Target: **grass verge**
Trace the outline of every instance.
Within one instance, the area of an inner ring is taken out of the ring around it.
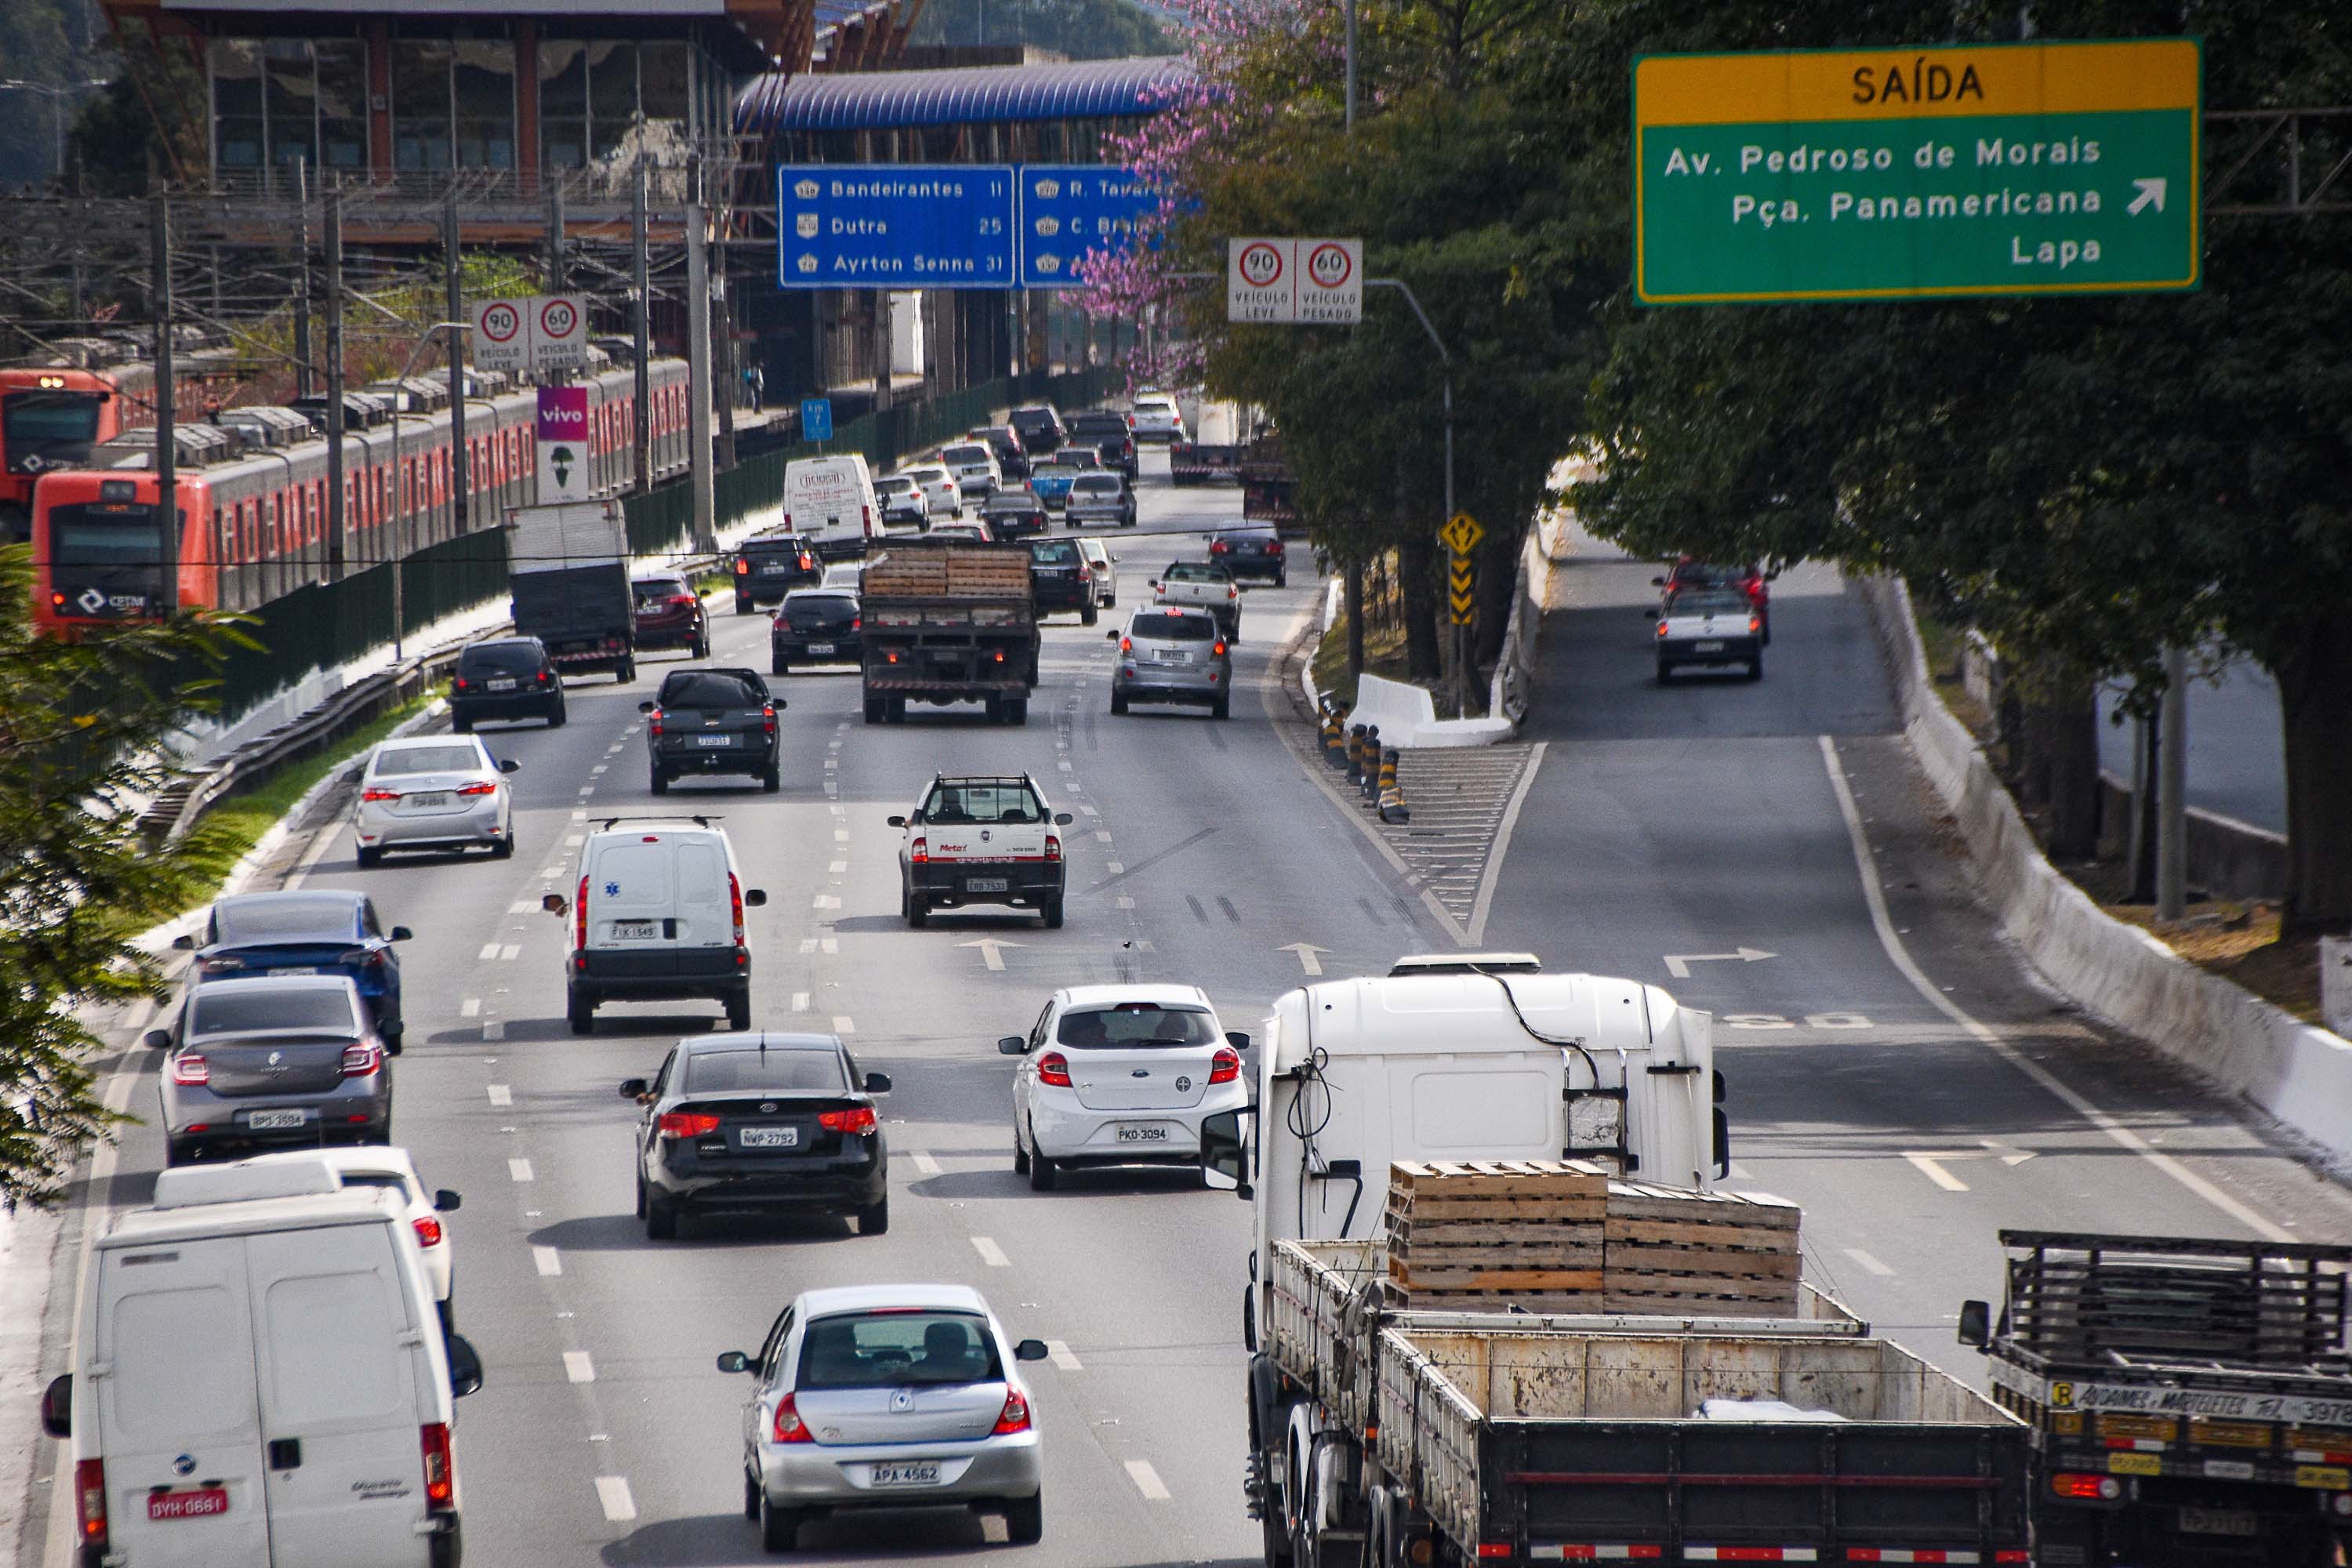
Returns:
[[[1310,665],[1317,690],[1334,693],[1346,706],[1354,707],[1357,698],[1358,680],[1347,668],[1348,616],[1342,607],[1321,639]],[[1364,671],[1401,681],[1408,681],[1406,636],[1402,625],[1390,629],[1376,623],[1367,628]]]

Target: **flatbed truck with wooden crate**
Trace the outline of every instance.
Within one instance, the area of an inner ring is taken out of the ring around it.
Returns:
[[[1525,954],[1403,959],[1389,976],[1320,983],[1279,998],[1261,1053],[1255,1112],[1211,1118],[1203,1127],[1203,1174],[1253,1199],[1256,1240],[1243,1313],[1249,1441],[1244,1491],[1270,1568],[1367,1568],[1610,1560],[2024,1563],[2024,1426],[1803,1287],[1792,1205],[1711,1191],[1729,1155],[1708,1017],[1636,981],[1542,973]]]
[[[867,723],[904,721],[909,703],[981,702],[992,722],[1025,725],[1030,695],[1036,685],[1040,643],[1031,578],[1030,553],[1025,546],[914,540],[893,539],[887,553],[868,561],[861,576],[863,717]]]
[[[1997,1321],[1986,1301],[1963,1304],[1960,1338],[1985,1351],[1995,1400],[2031,1425],[2036,1563],[2053,1566],[2174,1563],[2187,1568],[2322,1568],[2352,1555],[2352,1346],[2347,1346],[2349,1246],[2001,1231],[2006,1286]]]

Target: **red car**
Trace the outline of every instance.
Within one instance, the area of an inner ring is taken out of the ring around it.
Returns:
[[[1653,584],[1664,589],[1664,597],[1670,600],[1682,590],[1723,587],[1737,588],[1746,594],[1761,625],[1761,638],[1766,645],[1770,641],[1769,604],[1769,577],[1753,562],[1735,566],[1708,563],[1686,554],[1679,558],[1665,575],[1653,579]]]
[[[706,607],[701,597],[687,578],[673,574],[634,579],[632,588],[635,604],[635,641],[638,652],[681,647],[693,658],[707,659],[711,656]]]

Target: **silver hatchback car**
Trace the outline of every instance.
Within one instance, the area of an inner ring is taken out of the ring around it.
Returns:
[[[716,1361],[719,1372],[750,1373],[758,1383],[743,1411],[744,1514],[759,1523],[764,1551],[791,1552],[803,1522],[838,1510],[963,1505],[978,1512],[1002,1512],[1013,1544],[1033,1543],[1042,1539],[1042,1453],[1029,1392],[1013,1373],[1013,1363],[1045,1360],[1048,1346],[1036,1339],[1012,1343],[982,1297],[966,1286],[907,1284],[803,1291],[777,1318],[758,1354],[727,1352]]]
[[[1157,605],[1133,613],[1125,629],[1107,634],[1120,646],[1113,678],[1109,710],[1115,715],[1127,713],[1131,701],[1206,704],[1218,721],[1229,718],[1233,668],[1229,641],[1213,613],[1203,608]]]

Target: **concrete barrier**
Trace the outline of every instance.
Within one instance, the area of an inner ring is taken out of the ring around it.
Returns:
[[[1516,728],[1507,717],[1494,717],[1462,720],[1438,720],[1431,693],[1427,689],[1367,673],[1360,679],[1357,702],[1350,713],[1350,723],[1376,724],[1386,745],[1406,748],[1455,747],[1486,745],[1509,738]]]
[[[2005,931],[2045,979],[2095,1016],[2149,1042],[2337,1156],[2352,1156],[2352,1041],[2311,1025],[2182,959],[2150,934],[2108,916],[2043,858],[2011,796],[1975,742],[1933,691],[1906,590],[1897,578],[1876,576],[1857,581],[1890,662],[1912,750],[1967,843],[1980,888]]]

